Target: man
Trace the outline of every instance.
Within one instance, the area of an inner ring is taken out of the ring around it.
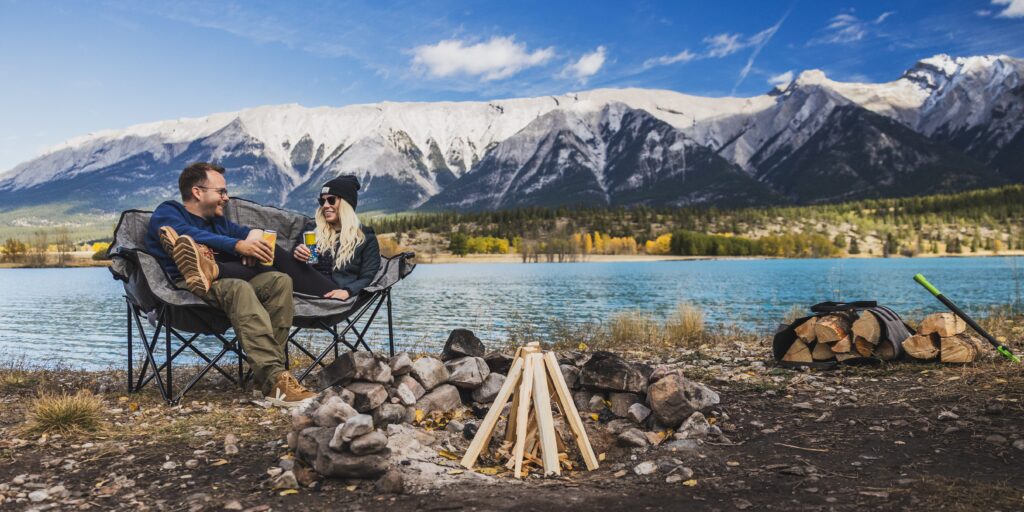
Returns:
[[[178,287],[185,287],[227,315],[245,352],[256,382],[273,403],[287,407],[297,406],[314,396],[285,369],[285,344],[294,313],[292,280],[287,275],[255,263],[273,260],[274,248],[262,238],[262,231],[234,224],[224,217],[224,207],[229,199],[223,167],[203,162],[187,166],[178,177],[182,202],[167,201],[158,206],[151,217],[146,238],[146,250],[156,257]]]

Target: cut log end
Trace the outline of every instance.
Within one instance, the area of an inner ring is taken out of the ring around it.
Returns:
[[[978,347],[980,341],[965,333],[962,333],[951,336],[941,338],[940,345],[940,360],[944,363],[968,363],[973,362],[978,359],[979,353]]]
[[[929,334],[918,334],[910,337],[903,341],[902,347],[904,351],[912,358],[920,360],[932,360],[939,356],[939,336],[934,333]]]
[[[817,317],[811,317],[793,329],[800,341],[809,344],[816,340],[815,330],[815,326],[817,322]]]
[[[810,363],[814,361],[810,350],[807,344],[800,340],[795,340],[787,351],[782,360],[787,362],[804,363]]]
[[[930,334],[934,333],[943,338],[957,335],[966,331],[967,327],[965,321],[953,313],[949,312],[942,312],[929,315],[923,319],[919,330],[919,334]]]
[[[828,344],[824,343],[815,343],[811,351],[813,360],[818,361],[830,361],[835,359],[835,355]]]
[[[875,345],[879,342],[881,335],[881,327],[878,319],[874,314],[869,311],[864,311],[861,315],[852,325],[852,331],[855,337],[860,337],[870,344]]]
[[[820,342],[833,343],[849,337],[851,326],[851,321],[849,316],[845,314],[830,314],[830,315],[818,318],[815,324],[814,329],[816,340]]]

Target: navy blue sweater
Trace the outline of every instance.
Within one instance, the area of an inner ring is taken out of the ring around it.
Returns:
[[[146,251],[158,259],[172,281],[179,281],[182,277],[170,255],[166,254],[159,241],[159,227],[170,226],[180,235],[190,235],[197,243],[207,245],[215,252],[237,255],[235,245],[237,241],[246,239],[251,229],[231,222],[224,217],[215,217],[209,220],[195,215],[187,211],[181,203],[172,200],[160,204],[154,211],[150,220],[146,237]]]

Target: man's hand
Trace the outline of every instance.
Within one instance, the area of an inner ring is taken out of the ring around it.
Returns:
[[[266,241],[262,239],[254,240],[238,240],[235,245],[235,250],[239,255],[253,257],[260,261],[265,262],[273,261],[273,247]]]
[[[308,247],[304,244],[298,244],[293,252],[294,258],[299,261],[304,263],[308,261],[311,256],[311,253]]]
[[[325,298],[329,298],[341,300],[347,300],[350,296],[349,291],[342,289],[337,289],[331,291],[324,295]]]

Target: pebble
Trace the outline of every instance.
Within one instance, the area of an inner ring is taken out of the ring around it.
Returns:
[[[237,500],[231,500],[226,502],[225,502],[222,508],[225,510],[243,510],[242,504]]]
[[[162,469],[167,470],[173,470],[177,467],[177,463],[173,461],[167,461],[162,465]]]
[[[987,442],[1000,445],[1003,445],[1007,443],[1007,438],[1001,435],[997,434],[993,434],[986,437],[985,440]]]
[[[1019,450],[1024,451],[1024,439],[1020,439],[1015,441],[1014,442],[1012,446],[1016,449]]]
[[[808,402],[800,402],[798,403],[794,403],[792,407],[795,409],[802,410],[812,410],[814,409],[813,405]]]
[[[652,474],[657,472],[658,468],[656,463],[652,461],[645,461],[635,466],[633,470],[635,474],[643,476]]]
[[[938,416],[938,420],[943,421],[950,421],[959,419],[959,416],[951,411],[941,411]]]
[[[191,469],[195,468],[199,466],[199,461],[195,459],[189,459],[184,463],[185,467]]]
[[[28,495],[29,501],[37,503],[43,501],[49,498],[48,493],[44,490],[37,490],[32,492]]]

